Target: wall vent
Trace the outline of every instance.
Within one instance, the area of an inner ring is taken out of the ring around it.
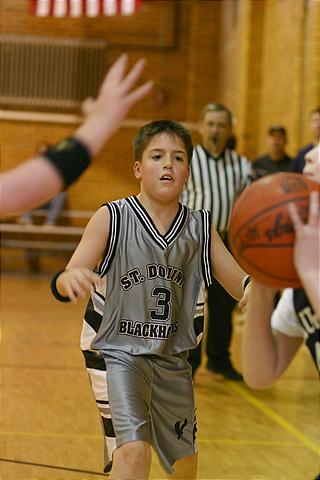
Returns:
[[[71,111],[78,110],[83,99],[89,96],[96,96],[98,88],[106,71],[108,42],[100,40],[90,40],[34,36],[0,35],[0,102],[2,107],[13,109],[31,109],[55,111]]]

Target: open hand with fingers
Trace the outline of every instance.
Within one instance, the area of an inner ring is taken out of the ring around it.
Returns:
[[[88,294],[92,293],[95,289],[99,288],[102,281],[98,274],[84,267],[79,267],[75,268],[71,268],[63,272],[58,276],[56,284],[58,292],[63,296],[69,297],[69,298],[73,303],[77,303],[78,298],[84,298]]]
[[[99,151],[105,142],[118,128],[121,122],[132,107],[149,93],[153,85],[152,81],[147,82],[133,90],[133,89],[141,75],[146,63],[144,59],[139,59],[127,74],[128,57],[127,54],[122,54],[109,70],[104,79],[100,88],[96,99],[89,98],[84,101],[82,105],[82,110],[86,118],[86,122],[75,132],[75,137],[82,141],[89,149],[91,154],[94,155]]]

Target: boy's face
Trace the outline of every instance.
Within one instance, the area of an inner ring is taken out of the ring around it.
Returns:
[[[188,180],[189,170],[187,152],[183,142],[179,137],[164,132],[154,136],[149,143],[143,153],[141,161],[135,161],[134,166],[134,176],[140,181],[141,191],[151,197],[155,197],[170,200],[177,198],[178,199],[186,181]]]
[[[320,184],[320,145],[317,145],[305,155],[305,166],[303,170],[303,174],[307,176],[312,180]]]

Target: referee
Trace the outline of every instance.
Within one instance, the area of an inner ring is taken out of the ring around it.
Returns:
[[[195,146],[190,168],[190,176],[187,184],[181,196],[181,202],[194,210],[205,209],[210,211],[212,216],[212,222],[227,247],[228,243],[227,233],[232,209],[236,199],[243,189],[251,182],[252,176],[251,164],[247,159],[228,147],[228,141],[232,134],[232,114],[225,106],[215,103],[209,103],[202,110],[199,121],[199,132],[203,142]],[[242,381],[242,375],[236,371],[231,362],[229,349],[232,335],[232,312],[235,306],[236,302],[215,279],[213,283],[209,288],[207,300],[208,308],[208,325],[206,351],[208,359],[206,368],[212,372],[229,380]],[[193,375],[201,362],[201,342],[196,349],[190,352],[189,361],[192,367]]]

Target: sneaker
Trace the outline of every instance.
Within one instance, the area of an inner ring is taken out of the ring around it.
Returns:
[[[105,466],[104,471],[104,473],[109,474],[111,470],[112,466],[112,461],[108,461],[110,462]]]
[[[207,364],[206,368],[211,372],[215,374],[221,375],[223,377],[227,380],[236,381],[243,381],[243,376],[236,370],[235,369],[231,363],[229,366],[222,370],[214,369],[209,365]]]

